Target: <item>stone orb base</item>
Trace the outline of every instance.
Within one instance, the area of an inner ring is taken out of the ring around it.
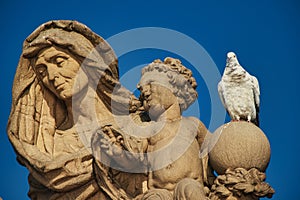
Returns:
[[[270,146],[269,142],[267,138],[260,128],[253,124],[248,122],[242,121],[232,122],[223,125],[217,129],[214,133],[211,141],[210,142],[210,146],[214,146],[213,147],[209,154],[210,163],[213,169],[220,175],[224,174],[227,169],[243,168],[247,170],[253,168],[257,168],[260,172],[265,172],[269,162],[270,158]]]

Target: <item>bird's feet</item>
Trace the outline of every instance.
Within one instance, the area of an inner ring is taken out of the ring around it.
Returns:
[[[251,121],[251,116],[248,116],[247,118],[247,122],[250,123]]]

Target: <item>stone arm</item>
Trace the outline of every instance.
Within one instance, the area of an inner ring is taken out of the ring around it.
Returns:
[[[215,179],[216,178],[213,172],[213,170],[209,164],[209,160],[208,151],[208,143],[210,136],[211,138],[211,133],[201,121],[194,117],[189,117],[189,119],[194,121],[195,125],[199,128],[197,128],[197,133],[196,138],[198,142],[200,149],[199,156],[201,160],[202,167],[203,181],[205,185],[210,186],[214,183],[213,182]]]
[[[127,135],[119,130],[114,129],[112,126],[105,126],[97,131],[93,139],[93,151],[100,151],[101,156],[98,152],[93,152],[97,159],[99,159],[102,161],[112,163],[118,167],[116,168],[128,170],[130,171],[136,168],[146,167],[144,153],[147,148],[147,140],[137,138]]]

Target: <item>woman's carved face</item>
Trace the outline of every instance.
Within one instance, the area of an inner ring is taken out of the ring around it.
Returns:
[[[78,61],[74,59],[71,55],[67,53],[58,47],[53,46],[40,52],[34,66],[36,72],[38,77],[48,89],[54,93],[57,97],[63,100],[71,99],[73,95],[79,94],[83,89],[87,87],[88,83],[88,78],[82,70]]]

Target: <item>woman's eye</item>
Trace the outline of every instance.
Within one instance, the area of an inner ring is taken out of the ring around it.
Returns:
[[[38,74],[41,74],[39,75],[43,77],[46,76],[47,72],[46,67],[42,65],[41,66],[37,66],[36,70]]]
[[[56,60],[55,60],[57,65],[62,66],[66,60],[66,58],[62,57],[57,57]]]

